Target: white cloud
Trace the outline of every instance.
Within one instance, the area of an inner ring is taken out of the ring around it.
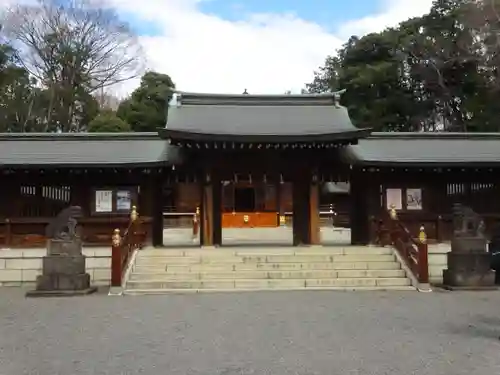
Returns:
[[[346,22],[342,27],[341,32],[348,37],[351,35],[364,35],[371,32],[378,32],[388,27],[392,27],[409,18],[420,16],[430,11],[433,0],[383,0],[380,12],[376,14],[367,16],[360,19]]]
[[[423,14],[429,10],[432,0],[382,0],[379,14],[347,22],[343,25],[331,25],[339,32],[334,34],[316,24],[289,14],[254,14],[241,21],[231,22],[212,15],[202,13],[198,7],[198,2],[207,0],[108,0],[117,8],[161,27],[163,35],[140,38],[146,54],[149,69],[169,74],[179,89],[184,91],[240,93],[246,88],[251,93],[282,93],[289,89],[296,93],[312,79],[313,71],[322,65],[326,56],[333,53],[351,34],[360,35],[392,26],[405,19]],[[137,86],[137,79],[120,88],[120,92],[129,92]]]

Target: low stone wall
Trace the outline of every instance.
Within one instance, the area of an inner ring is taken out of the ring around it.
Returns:
[[[46,249],[0,249],[0,286],[34,286],[36,281],[36,277],[42,273],[42,259],[46,254]],[[91,277],[92,285],[99,286],[105,286],[110,285],[111,271],[111,248],[84,248],[83,253],[86,257],[86,268]]]

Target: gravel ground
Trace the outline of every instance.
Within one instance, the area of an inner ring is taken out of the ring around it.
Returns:
[[[432,293],[402,292],[278,292],[125,297],[111,297],[101,294],[85,297],[57,299],[24,299],[24,289],[0,289],[0,375],[40,374],[45,375],[118,374],[185,375],[295,374],[306,375],[368,374],[491,375],[500,373],[500,292],[438,292]]]

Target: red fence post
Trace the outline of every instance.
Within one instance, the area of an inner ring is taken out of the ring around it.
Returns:
[[[423,243],[419,244],[419,260],[418,258],[419,266],[419,282],[422,283],[428,283],[429,281],[428,252],[428,244],[426,243]]]
[[[112,238],[112,246],[111,269],[111,286],[116,287],[120,287],[122,279],[122,265],[121,242],[120,230],[115,228]]]

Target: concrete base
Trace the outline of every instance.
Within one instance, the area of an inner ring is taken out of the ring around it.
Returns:
[[[66,274],[57,274],[41,275],[37,277],[37,285],[36,289],[40,291],[68,291],[85,290],[90,288],[90,276],[87,272],[83,274],[70,275]]]
[[[463,253],[452,251],[447,254],[448,260],[448,269],[443,271],[443,284],[449,287],[460,288],[485,288],[494,287],[495,283],[495,272],[490,269],[491,259],[491,254],[484,252],[475,252]]]
[[[121,287],[110,287],[109,291],[108,292],[108,296],[122,296],[123,294],[123,288]]]
[[[91,294],[97,291],[97,287],[91,287],[86,289],[80,290],[57,290],[53,291],[49,290],[36,290],[26,292],[26,297],[65,297],[82,296]]]
[[[481,286],[473,287],[468,287],[464,286],[464,287],[455,286],[443,285],[442,288],[446,290],[453,291],[495,291],[499,289],[499,287],[497,286],[489,286],[479,287]]]

